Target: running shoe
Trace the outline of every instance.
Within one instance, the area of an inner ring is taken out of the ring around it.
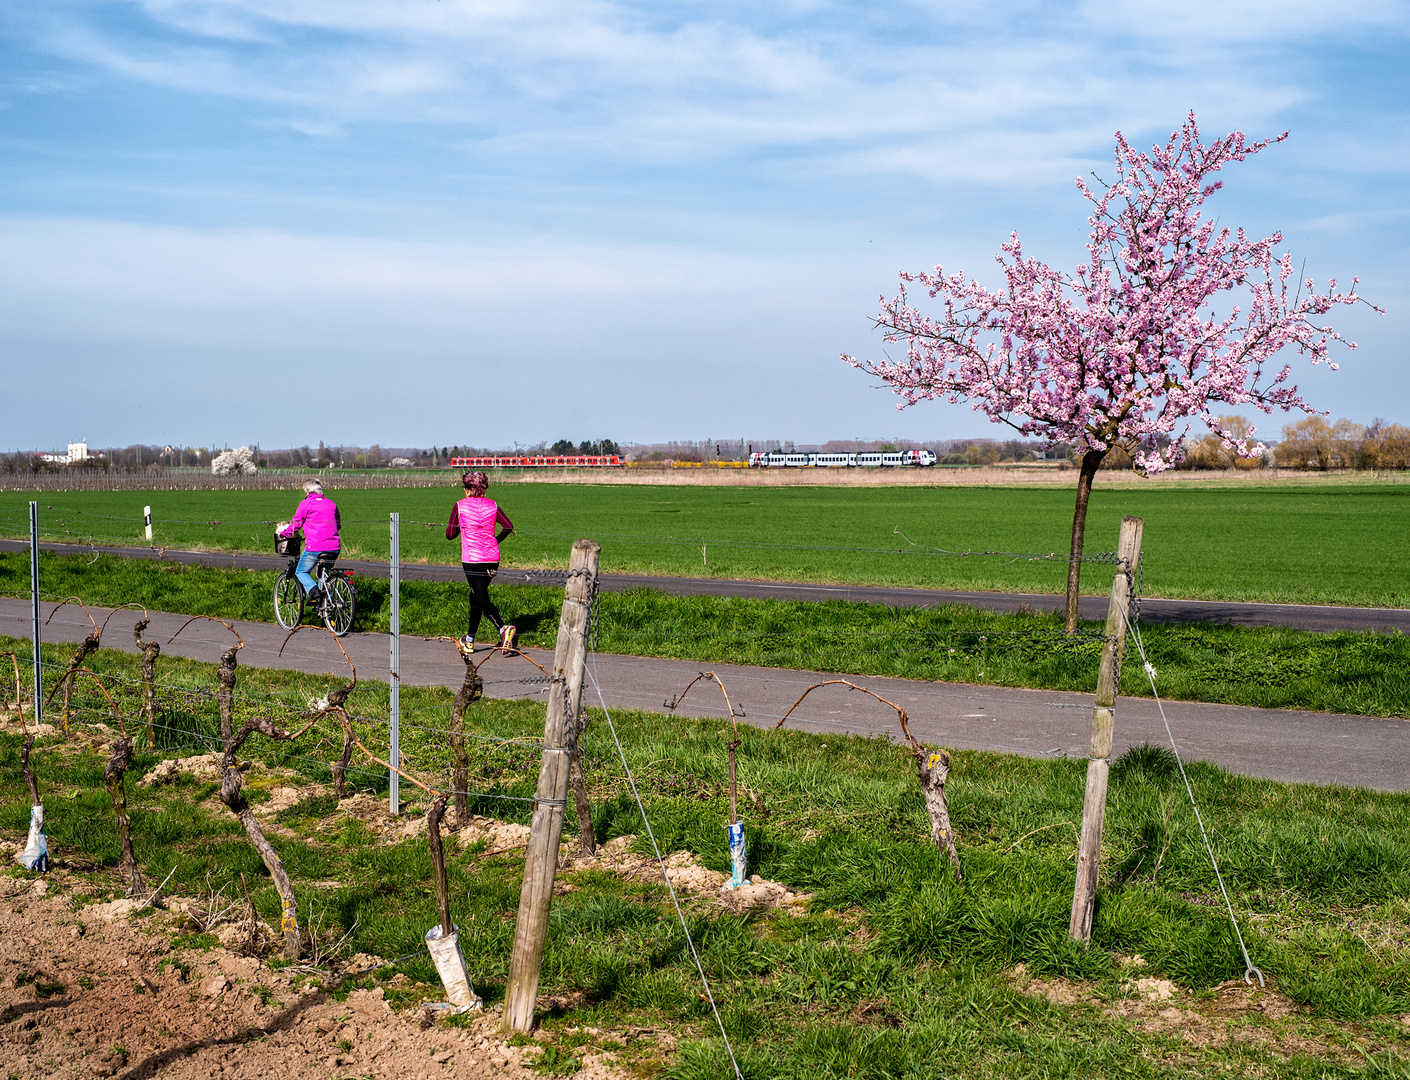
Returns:
[[[501,629],[499,647],[504,655],[508,656],[511,652],[516,650],[516,644],[515,640],[517,631],[515,626],[511,624],[505,624]]]
[[[459,638],[456,643],[459,650],[463,655],[468,656],[474,651],[474,639],[472,635],[467,634]]]

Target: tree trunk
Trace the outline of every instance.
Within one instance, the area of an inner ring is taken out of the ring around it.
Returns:
[[[464,680],[453,701],[451,719],[450,740],[453,763],[452,780],[457,830],[469,825],[468,796],[469,759],[465,748],[464,729],[464,717],[467,707],[483,695],[483,683],[470,657],[463,656],[466,669]]]
[[[1101,462],[1109,451],[1088,450],[1084,455],[1081,463],[1072,530],[1065,610],[1065,629],[1070,633],[1077,629],[1081,566],[1087,511],[1094,478]]]
[[[351,726],[344,724],[344,738],[342,750],[339,760],[332,769],[335,794],[340,799],[347,796],[346,776],[350,765],[353,748],[353,735]]]
[[[223,747],[228,748],[234,736],[233,713],[233,697],[237,673],[237,646],[229,649],[221,656],[218,671],[219,688],[217,698],[220,716],[220,728]]]
[[[242,795],[240,774],[233,760],[233,755],[227,755],[222,771],[222,785],[219,794],[220,799],[238,818],[245,830],[249,839],[269,871],[281,901],[281,925],[287,956],[292,960],[300,959],[302,946],[297,914],[297,907],[290,880],[277,853],[267,839],[252,809]]]
[[[59,681],[63,686],[61,721],[61,728],[66,738],[69,733],[70,719],[70,702],[74,679],[73,672],[80,667],[91,653],[97,650],[100,644],[99,638],[96,633],[87,636],[72,656],[68,669]],[[51,691],[49,699],[53,696]]]
[[[155,724],[157,712],[157,699],[155,687],[155,664],[162,648],[157,641],[143,640],[142,635],[149,623],[149,619],[145,617],[134,626],[134,642],[142,654],[140,668],[143,693],[143,711],[146,728],[147,749],[151,750],[155,745]]]
[[[125,796],[125,773],[131,761],[132,740],[124,737],[113,741],[111,749],[111,756],[104,770],[104,782],[112,800],[124,863],[130,878],[133,899],[143,898],[146,892],[144,880],[136,861],[131,836]]]
[[[40,806],[41,802],[37,782],[37,778],[30,764],[30,755],[36,736],[31,732],[26,734],[21,751],[21,769],[30,789],[32,806]]]
[[[61,723],[61,729],[65,737],[69,735],[70,717],[70,706],[72,683],[72,679],[70,678],[65,680],[62,698]]]
[[[918,775],[932,828],[932,839],[938,849],[946,851],[953,865],[956,883],[962,881],[962,874],[944,788],[950,765],[950,757],[945,750],[926,751],[916,743],[913,747]]]
[[[297,907],[291,883],[278,855],[264,834],[261,826],[241,791],[242,781],[236,758],[238,741],[242,741],[246,733],[242,732],[238,740],[233,725],[233,698],[237,676],[237,645],[222,654],[218,670],[219,688],[217,695],[224,753],[221,764],[222,781],[219,797],[242,824],[251,843],[268,869],[281,901],[281,926],[288,958],[295,961],[302,956],[302,944],[297,915]]]
[[[448,878],[441,834],[441,823],[449,796],[442,796],[433,800],[427,815],[428,846],[433,868],[435,892],[442,936],[448,938],[454,931],[450,916]]]

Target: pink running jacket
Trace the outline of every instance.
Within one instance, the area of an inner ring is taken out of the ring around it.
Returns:
[[[454,504],[446,530],[446,539],[461,536],[462,563],[490,563],[500,561],[500,551],[495,536],[496,528],[501,525],[508,533],[513,531],[512,522],[492,499],[485,497],[466,497]]]

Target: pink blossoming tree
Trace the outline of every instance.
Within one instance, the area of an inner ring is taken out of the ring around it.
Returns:
[[[899,409],[935,397],[964,402],[1022,433],[1075,446],[1081,461],[1071,541],[1066,607],[1067,628],[1075,629],[1085,519],[1093,478],[1112,448],[1125,447],[1143,474],[1157,473],[1181,461],[1191,418],[1198,418],[1240,456],[1257,456],[1263,449],[1246,431],[1226,432],[1214,409],[1249,404],[1269,414],[1273,409],[1314,411],[1290,382],[1291,367],[1266,371],[1275,354],[1291,344],[1314,364],[1327,362],[1330,342],[1356,347],[1316,319],[1337,304],[1357,303],[1356,287],[1340,292],[1334,279],[1319,293],[1310,278],[1291,287],[1292,256],[1274,254],[1282,233],[1256,240],[1202,218],[1201,206],[1221,185],[1211,175],[1287,137],[1248,144],[1238,131],[1205,146],[1192,113],[1165,146],[1139,153],[1117,132],[1115,149],[1116,179],[1090,188],[1080,177],[1076,186],[1092,205],[1088,262],[1069,275],[1023,254],[1016,232],[996,255],[1007,281],[997,292],[959,274],[901,272],[901,289],[875,320],[886,342],[906,344],[905,360],[868,362],[844,355],[843,360],[880,378],[904,399]],[[907,287],[914,282],[927,291],[940,310],[929,316],[911,305]],[[1235,290],[1224,315],[1213,309],[1217,298]]]

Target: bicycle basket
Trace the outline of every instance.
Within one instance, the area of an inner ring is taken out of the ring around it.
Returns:
[[[289,557],[296,557],[301,553],[302,545],[302,539],[296,536],[286,538],[276,535],[275,546],[276,554]]]

